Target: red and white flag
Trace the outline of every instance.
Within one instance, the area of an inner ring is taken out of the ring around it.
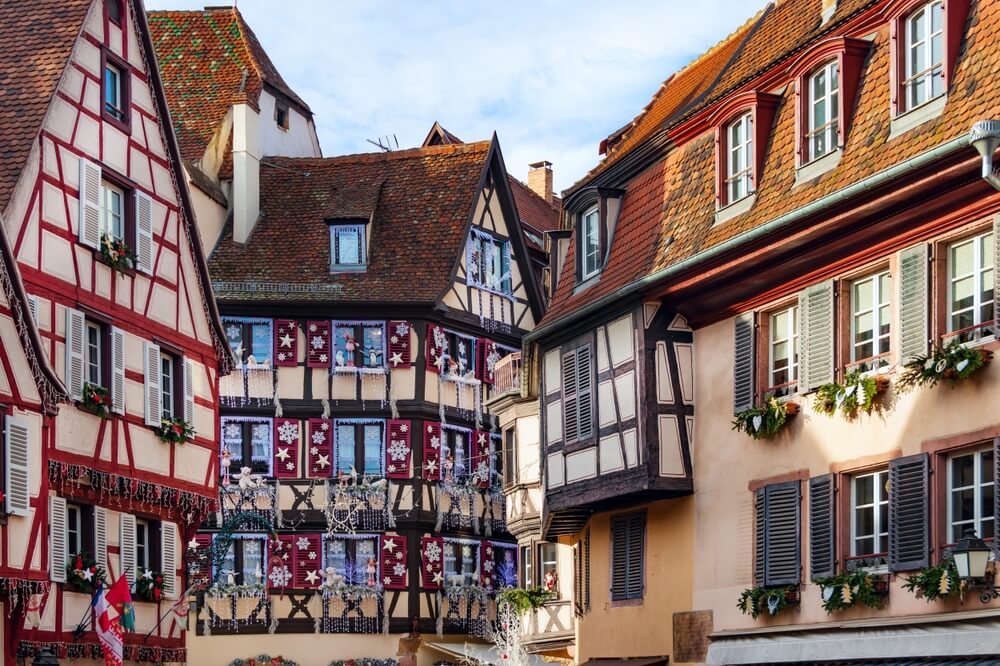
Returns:
[[[98,636],[101,644],[105,660],[105,666],[123,666],[123,634],[118,615],[105,599],[103,587],[96,592],[93,599],[94,616],[96,620]]]

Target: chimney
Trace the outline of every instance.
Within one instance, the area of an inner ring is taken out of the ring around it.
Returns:
[[[837,9],[838,1],[836,0],[822,0],[821,21],[825,24],[833,16]]]
[[[545,161],[540,161],[529,165],[530,167],[528,175],[528,187],[541,197],[548,203],[551,203],[553,199],[553,175],[551,167],[551,162]]]
[[[247,242],[258,220],[260,211],[259,190],[260,162],[259,135],[259,113],[243,101],[233,106],[233,180],[231,197],[233,220],[233,241],[243,244]]]

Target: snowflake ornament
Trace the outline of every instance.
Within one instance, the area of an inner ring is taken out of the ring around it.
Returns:
[[[317,444],[324,443],[325,437],[321,431],[317,431],[313,433],[312,438],[313,443]]]
[[[324,347],[325,343],[322,336],[313,336],[311,340],[311,344],[312,348],[318,350]]]
[[[239,326],[234,325],[230,325],[226,330],[227,336],[231,338],[236,338],[241,336],[241,330]]]
[[[318,454],[319,450],[316,446],[314,446],[310,448],[310,455],[315,456]]]
[[[225,435],[227,439],[237,439],[240,435],[240,427],[234,424],[229,424],[226,428],[226,433]]]
[[[300,537],[296,543],[298,550],[308,550],[311,544],[309,539],[304,537]]]
[[[393,568],[393,574],[396,576],[403,576],[406,571],[406,567],[401,563],[396,563]]]
[[[392,440],[387,451],[391,460],[400,462],[405,461],[411,449],[406,444],[404,440]]]
[[[425,549],[425,554],[427,558],[428,562],[439,562],[441,559],[441,547],[437,542],[428,543]]]
[[[298,429],[297,425],[291,422],[284,422],[278,429],[278,436],[280,441],[291,444],[298,438]]]
[[[285,566],[273,567],[268,577],[274,587],[286,587],[290,582],[292,578],[291,571]]]

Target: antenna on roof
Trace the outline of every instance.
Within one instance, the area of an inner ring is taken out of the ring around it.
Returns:
[[[395,149],[399,149],[399,144],[395,134],[393,134],[391,138],[387,134],[384,138],[380,136],[376,140],[366,139],[367,142],[377,147],[384,152],[390,152]],[[393,143],[395,144],[395,148],[393,148]]]

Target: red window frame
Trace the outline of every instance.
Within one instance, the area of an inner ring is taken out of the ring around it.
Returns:
[[[759,190],[761,176],[767,152],[767,142],[773,126],[776,113],[781,100],[780,96],[753,90],[735,96],[722,104],[708,121],[715,129],[716,157],[716,200],[718,210],[736,202],[729,201],[727,194],[726,181],[728,174],[728,143],[727,130],[732,122],[749,111],[751,115],[753,157],[752,155],[751,191],[748,196]]]
[[[100,107],[102,119],[128,134],[131,129],[131,68],[127,62],[113,53],[106,47],[102,47],[101,51],[100,88]],[[105,75],[106,69],[109,64],[119,70],[121,75],[120,81],[121,89],[120,93],[121,97],[120,102],[124,117],[120,118],[107,111],[106,104]]]

